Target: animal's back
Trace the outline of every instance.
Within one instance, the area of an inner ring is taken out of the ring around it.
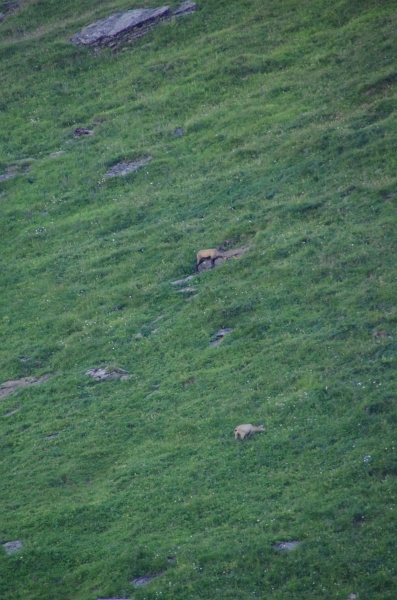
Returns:
[[[238,426],[237,426],[234,431],[236,440],[239,436],[243,440],[247,435],[250,436],[257,431],[264,431],[264,425],[254,426],[251,424],[243,424]]]

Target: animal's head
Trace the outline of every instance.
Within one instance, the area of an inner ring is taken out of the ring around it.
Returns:
[[[264,425],[262,424],[258,426],[258,430],[264,431]]]

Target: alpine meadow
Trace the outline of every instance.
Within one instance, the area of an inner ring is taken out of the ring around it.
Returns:
[[[397,6],[394,0],[198,0],[195,10],[176,16],[180,1],[170,0],[168,16],[139,29],[136,38],[99,45],[77,44],[70,38],[91,24],[123,11],[160,8],[159,0],[25,0],[0,4],[0,600],[89,600],[126,598],[133,600],[396,600],[397,596],[397,254]]]

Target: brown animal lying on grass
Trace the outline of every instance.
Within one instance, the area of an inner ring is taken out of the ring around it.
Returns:
[[[240,435],[240,439],[244,439],[247,436],[252,436],[255,432],[260,431],[264,431],[264,427],[263,424],[258,426],[254,426],[251,424],[244,424],[237,426],[234,431],[236,441]]]
[[[214,268],[214,263],[217,258],[222,258],[227,261],[227,256],[223,253],[215,249],[207,249],[205,250],[201,250],[197,253],[196,268],[196,273],[198,273],[198,268],[201,263],[206,260],[211,260],[211,268]]]

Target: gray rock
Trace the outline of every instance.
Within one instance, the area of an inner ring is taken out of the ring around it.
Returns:
[[[15,540],[17,541],[12,541],[2,544],[7,554],[12,554],[17,552],[23,548],[23,542],[19,540]]]
[[[116,38],[123,37],[134,29],[141,27],[161,18],[170,13],[170,9],[167,5],[156,9],[138,9],[125,12],[116,13],[108,17],[93,23],[71,37],[70,41],[78,45],[106,45]]]
[[[125,162],[119,163],[110,168],[105,174],[104,177],[107,178],[119,176],[124,176],[130,173],[137,171],[141,167],[145,165],[152,160],[152,157],[143,157],[135,161]]]
[[[14,171],[7,171],[7,172],[1,175],[0,176],[0,182],[5,181],[12,178],[16,176],[17,173]]]
[[[6,2],[2,4],[2,8],[7,11],[11,12],[14,11],[21,6],[22,3],[18,2]]]
[[[292,551],[296,549],[300,543],[299,541],[291,541],[289,542],[284,542],[278,543],[273,545],[273,548],[279,551],[286,552]]]
[[[178,290],[179,293],[186,293],[198,291],[196,287],[187,287]]]
[[[31,376],[25,377],[18,380],[10,380],[0,383],[0,399],[6,398],[13,393],[16,389],[20,387],[24,387],[30,385],[34,385],[42,383],[48,380],[49,375],[44,375],[38,378]]]
[[[147,584],[154,579],[155,579],[156,576],[143,576],[145,577],[141,577],[133,579],[131,582],[136,588],[143,586]]]
[[[66,153],[64,152],[66,151],[61,150],[50,154],[50,158],[55,158],[60,156]]]
[[[98,368],[88,369],[85,374],[91,376],[94,380],[99,381],[104,381],[115,378],[119,377],[123,377],[128,374],[122,369],[116,369],[109,372],[106,367],[100,367]]]
[[[174,131],[174,136],[176,137],[180,137],[184,134],[185,130],[183,127],[177,127]]]
[[[97,46],[108,46],[113,47],[122,42],[132,41],[141,37],[147,33],[152,27],[162,22],[167,21],[173,18],[193,13],[197,8],[197,4],[190,1],[185,1],[175,11],[171,11],[170,6],[164,6],[153,9],[138,9],[130,10],[125,12],[115,13],[84,28],[70,38],[71,42],[78,45]]]
[[[194,2],[188,0],[183,2],[182,2],[180,6],[171,14],[174,16],[180,16],[186,14],[190,14],[196,11],[197,9],[197,4]]]

